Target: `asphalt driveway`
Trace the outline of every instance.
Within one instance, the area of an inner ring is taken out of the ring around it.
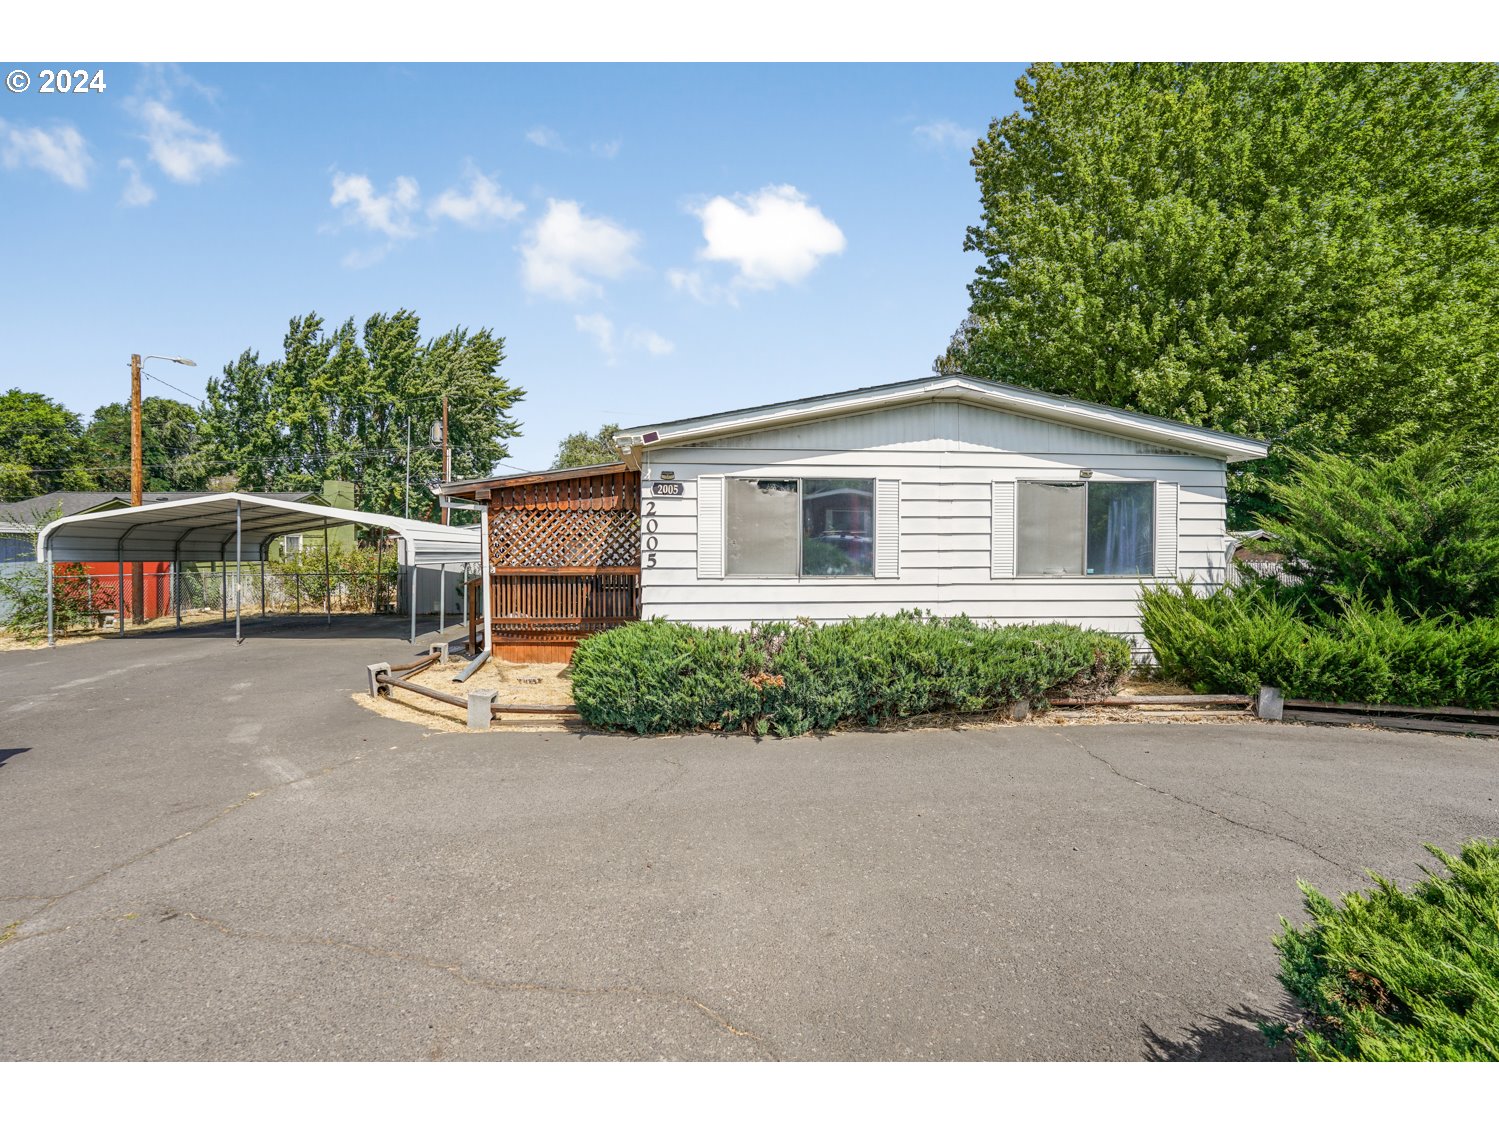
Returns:
[[[1407,880],[1427,858],[1419,846],[1499,833],[1495,743],[1430,735],[1270,726],[1021,726],[965,732],[860,733],[782,743],[705,737],[648,740],[553,733],[437,734],[379,717],[352,702],[369,661],[407,656],[403,621],[253,630],[242,647],[213,633],[146,635],[39,652],[0,653],[0,1051],[8,1059],[1097,1059],[1270,1057],[1250,1023],[1281,1005],[1270,938],[1281,914],[1300,917],[1298,877],[1332,893],[1361,885],[1368,866]]]

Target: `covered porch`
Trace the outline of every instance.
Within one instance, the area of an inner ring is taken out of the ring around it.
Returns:
[[[487,505],[492,653],[499,659],[528,662],[566,662],[582,637],[640,619],[640,474],[619,463],[444,484],[443,495]]]

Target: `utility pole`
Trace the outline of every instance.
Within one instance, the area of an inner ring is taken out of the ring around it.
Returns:
[[[408,412],[406,432],[405,479],[405,495],[404,512],[405,518],[410,519],[410,472],[411,450],[411,417]]]
[[[451,462],[448,427],[449,422],[448,405],[448,396],[444,393],[443,400],[443,415],[442,426],[443,448],[443,479],[445,484],[451,482]],[[448,507],[442,506],[442,516],[444,525],[448,525],[450,521],[450,511]]]
[[[138,508],[143,502],[143,464],[141,386],[142,360],[139,354],[131,355],[131,505]],[[144,623],[144,577],[141,562],[131,562],[131,575],[132,621],[138,625]],[[123,603],[119,609],[123,617]]]

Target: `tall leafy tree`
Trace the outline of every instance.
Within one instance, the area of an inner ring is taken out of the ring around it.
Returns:
[[[203,452],[201,433],[202,417],[195,407],[172,399],[153,396],[142,400],[142,450],[145,491],[204,491],[209,473]],[[130,488],[130,411],[128,403],[112,403],[95,410],[85,433],[88,454],[98,486],[123,492]]]
[[[0,500],[14,501],[56,490],[86,490],[95,486],[88,468],[87,446],[81,417],[41,393],[12,389],[0,396]]]
[[[1016,85],[1023,109],[991,124],[973,156],[984,212],[964,244],[985,257],[970,288],[970,314],[936,366],[1274,440],[1282,447],[1388,458],[1431,433],[1449,436],[1482,462],[1499,456],[1499,238],[1499,66],[1483,64],[1080,64],[1031,66]],[[1272,507],[1265,481],[1286,472],[1284,457],[1237,472],[1230,484],[1235,517]]]
[[[498,373],[505,341],[488,330],[455,329],[424,341],[418,316],[407,310],[371,315],[359,329],[351,319],[330,330],[316,313],[292,318],[283,341],[282,357],[266,362],[248,350],[209,385],[205,424],[209,435],[209,458],[246,488],[293,490],[317,488],[326,479],[355,480],[362,508],[396,514],[406,511],[406,481],[409,469],[412,516],[433,517],[438,510],[429,485],[442,478],[441,450],[430,439],[431,425],[442,417],[442,396],[448,396],[451,461],[454,478],[488,474],[508,453],[507,439],[520,433],[511,411],[524,395]]]
[[[620,461],[619,453],[612,439],[620,427],[614,423],[606,423],[594,434],[581,431],[570,434],[560,442],[557,454],[551,466],[554,469],[580,467]]]
[[[261,362],[259,353],[246,349],[234,362],[225,366],[221,377],[207,379],[203,429],[207,458],[215,475],[232,477],[237,487],[250,491],[269,490],[285,441],[272,417],[270,394],[272,367]]]

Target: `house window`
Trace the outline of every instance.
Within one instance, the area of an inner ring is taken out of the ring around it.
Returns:
[[[1154,567],[1154,484],[1147,482],[1021,482],[1018,486],[1016,522],[1016,574],[1023,576],[1127,576],[1152,574]]]
[[[731,478],[725,484],[726,535],[725,572],[727,576],[792,577],[798,573],[799,549],[798,535],[799,481],[792,479],[753,479]]]
[[[284,552],[287,556],[300,553],[302,548],[302,535],[298,534],[286,535],[284,539]]]
[[[874,560],[874,481],[870,479],[808,479],[803,482],[801,574],[805,576],[872,576]]]
[[[725,496],[726,539],[725,574],[731,577],[797,577],[872,576],[874,571],[874,524],[875,482],[871,479],[748,479],[731,477],[726,481]]]

